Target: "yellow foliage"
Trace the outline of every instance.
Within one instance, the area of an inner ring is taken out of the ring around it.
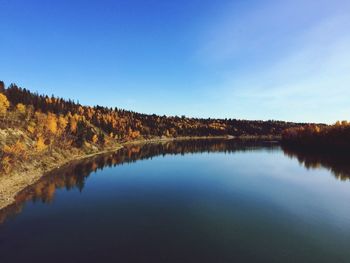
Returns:
[[[92,142],[95,143],[99,142],[98,141],[98,137],[95,133],[92,138]]]
[[[47,117],[46,114],[39,112],[35,112],[35,121],[36,125],[35,127],[37,131],[42,132],[44,131],[45,126]]]
[[[84,111],[83,107],[79,106],[78,110],[78,114],[81,115],[85,114],[84,113]]]
[[[60,131],[64,131],[66,129],[68,122],[66,118],[64,116],[60,115],[58,119],[58,124]]]
[[[349,122],[345,120],[341,121],[337,121],[333,126],[338,127],[345,127],[350,125],[350,122]]]
[[[35,145],[37,151],[40,152],[46,149],[46,146],[44,140],[40,135],[37,139],[36,143],[36,147]]]
[[[26,110],[26,106],[24,104],[20,103],[16,105],[16,110],[21,114],[25,114]]]
[[[24,144],[18,140],[15,144],[8,146],[10,145],[6,145],[3,147],[3,151],[5,156],[9,156],[13,158],[26,158],[26,148]]]
[[[27,129],[32,135],[35,131],[35,123],[34,122],[30,122],[27,128]]]
[[[74,134],[77,132],[77,120],[73,117],[71,117],[69,122],[70,124],[70,132]]]
[[[79,115],[75,113],[72,117],[77,121],[81,119]]]
[[[6,96],[5,95],[0,93],[0,114],[5,114],[10,105],[10,104]]]
[[[134,139],[140,136],[140,132],[138,131],[134,131],[130,128],[129,127],[128,133],[130,138]]]
[[[46,126],[48,130],[49,131],[53,134],[55,135],[57,132],[57,118],[55,114],[53,114],[49,113],[47,116],[46,122]]]

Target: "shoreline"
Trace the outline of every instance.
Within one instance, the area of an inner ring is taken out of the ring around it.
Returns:
[[[144,139],[124,142],[122,142],[118,146],[87,154],[80,153],[79,155],[63,156],[64,158],[55,162],[45,167],[41,166],[27,172],[18,174],[18,173],[4,177],[0,177],[0,211],[13,204],[18,193],[22,191],[26,188],[36,183],[40,179],[52,170],[57,169],[72,162],[82,160],[96,156],[109,153],[116,152],[128,145],[139,145],[153,143],[158,143],[174,141],[191,140],[199,140],[222,139],[252,140],[264,140],[275,141],[280,139],[276,137],[260,136],[244,136],[240,137],[228,136],[196,136],[192,137],[161,138]]]

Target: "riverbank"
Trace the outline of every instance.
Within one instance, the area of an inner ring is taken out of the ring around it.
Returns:
[[[278,140],[278,137],[266,137],[250,136],[244,137],[222,136],[211,136],[207,137],[196,137],[158,138],[137,140],[124,142],[109,148],[87,153],[83,151],[71,150],[72,151],[62,150],[56,150],[54,154],[41,156],[40,160],[33,160],[23,163],[22,171],[15,171],[8,175],[4,176],[0,176],[0,211],[15,202],[16,195],[29,186],[32,185],[49,172],[71,162],[80,160],[103,154],[115,152],[121,149],[125,146],[132,145],[139,145],[151,143],[159,143],[172,141],[189,140],[227,139],[236,139],[249,140],[253,139],[260,140]]]
[[[103,154],[110,152],[117,151],[123,147],[122,145],[117,145],[114,149],[110,148],[102,151],[97,151],[92,153],[88,153],[76,151],[56,151],[54,156],[50,155],[42,156],[41,160],[34,160],[29,162],[23,163],[22,171],[15,171],[9,174],[10,175],[0,176],[0,210],[12,204],[15,200],[16,195],[21,191],[27,187],[35,183],[42,177],[49,172],[73,161],[76,161],[92,157],[96,155]]]

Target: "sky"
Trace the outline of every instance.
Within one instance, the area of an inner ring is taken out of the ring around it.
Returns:
[[[240,1],[184,0],[100,0],[96,1],[70,0],[51,1],[47,0],[0,0],[0,77],[7,85],[11,83],[40,93],[73,99],[85,105],[99,105],[122,108],[145,113],[198,117],[274,120],[333,123],[337,120],[350,120],[350,0],[244,0]]]

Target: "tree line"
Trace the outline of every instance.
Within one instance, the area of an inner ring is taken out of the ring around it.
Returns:
[[[312,124],[299,127],[294,127],[286,129],[282,134],[282,142],[287,145],[291,146],[307,148],[310,151],[317,150],[315,151],[325,150],[349,151],[350,147],[350,122],[346,121],[338,121],[333,125],[318,125]]]
[[[45,113],[73,117],[81,121],[85,121],[99,128],[111,137],[121,140],[128,140],[140,137],[165,136],[169,137],[186,136],[212,136],[231,135],[235,136],[248,135],[280,135],[283,130],[289,127],[296,126],[294,123],[279,121],[252,121],[232,119],[218,119],[188,118],[184,116],[161,116],[153,114],[144,114],[116,108],[110,108],[99,106],[83,106],[71,100],[66,100],[52,96],[51,97],[30,92],[29,90],[20,88],[12,83],[7,89],[3,88],[1,92],[5,95],[12,105],[22,104],[26,106],[28,111]]]
[[[8,171],[14,166],[16,161],[28,159],[37,154],[51,153],[53,149],[78,148],[102,149],[117,143],[140,139],[148,139],[158,137],[169,137],[174,138],[178,137],[227,136],[279,136],[285,128],[302,126],[304,124],[298,124],[280,121],[251,121],[234,119],[190,118],[183,116],[162,116],[154,114],[144,114],[122,109],[99,106],[84,106],[77,102],[53,96],[41,95],[19,87],[13,83],[6,88],[4,82],[0,81],[0,129],[14,129],[19,131],[23,134],[16,140],[0,144],[1,148],[0,156],[1,160],[1,170]]]

